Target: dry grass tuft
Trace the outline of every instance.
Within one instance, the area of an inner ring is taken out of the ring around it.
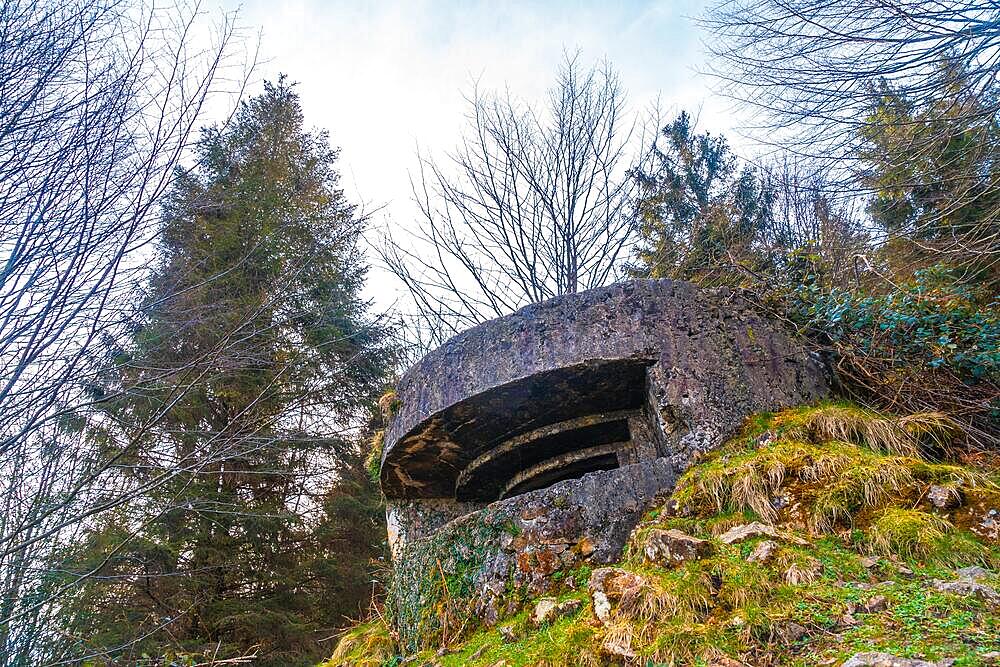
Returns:
[[[957,435],[957,424],[944,414],[928,412],[901,417],[884,415],[849,404],[827,402],[818,406],[787,410],[774,416],[768,424],[775,436],[765,440],[746,438],[731,441],[717,456],[693,468],[680,479],[674,496],[683,506],[713,510],[717,513],[751,513],[771,525],[780,518],[774,502],[791,478],[799,481],[793,487],[804,519],[813,532],[829,532],[839,525],[852,526],[859,511],[876,509],[904,499],[919,498],[923,482],[953,485],[957,488],[995,487],[988,477],[962,466],[932,463],[923,458],[927,451],[946,452]]]
[[[786,425],[792,433],[815,442],[838,440],[865,446],[874,451],[904,456],[919,457],[922,451],[930,448],[940,451],[948,451],[960,431],[960,426],[952,419],[941,412],[923,412],[900,417],[885,415],[850,404],[828,403],[812,408],[787,412],[777,418],[775,424]]]
[[[876,507],[916,483],[910,467],[917,460],[898,456],[880,456],[847,443],[833,447],[800,472],[800,477],[815,484],[817,489],[812,499],[809,515],[812,529],[818,532],[830,532],[838,523],[850,524],[859,509]]]
[[[348,631],[341,637],[331,658],[320,667],[379,667],[395,655],[395,646],[388,628],[380,617],[354,627]]]

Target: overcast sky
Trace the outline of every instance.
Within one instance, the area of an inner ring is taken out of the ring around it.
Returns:
[[[529,102],[543,95],[564,52],[579,50],[585,63],[607,58],[619,72],[633,109],[640,112],[658,99],[664,112],[673,113],[683,108],[700,113],[701,128],[725,132],[731,127],[727,103],[710,92],[711,82],[697,72],[704,60],[699,30],[690,18],[701,14],[705,3],[699,0],[675,0],[667,2],[474,2],[271,0],[240,2],[243,23],[261,29],[261,77],[273,78],[281,71],[297,82],[308,124],[330,131],[331,142],[342,149],[340,167],[348,195],[369,207],[384,206],[374,222],[405,226],[413,219],[409,180],[417,147],[438,155],[456,146],[466,107],[463,97],[476,77],[486,89],[506,86]],[[375,278],[374,292],[382,291],[383,280]]]

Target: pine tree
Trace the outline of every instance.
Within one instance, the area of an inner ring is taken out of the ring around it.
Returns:
[[[642,192],[639,202],[641,244],[638,250],[639,265],[633,272],[642,275],[677,278],[710,285],[723,284],[740,284],[751,274],[740,268],[744,264],[751,264],[750,269],[759,269],[764,259],[756,247],[769,220],[772,193],[763,177],[747,167],[738,170],[737,160],[724,137],[696,132],[692,118],[683,111],[676,119],[661,130],[660,139],[650,152],[650,164],[635,173]]]
[[[95,572],[65,605],[66,632],[79,639],[79,652],[109,663],[134,664],[144,655],[202,654],[218,658],[256,654],[256,665],[311,665],[330,648],[320,642],[369,602],[369,561],[380,552],[378,493],[363,470],[355,425],[365,423],[393,360],[384,331],[371,321],[361,293],[366,267],[358,246],[362,223],[338,186],[336,155],[324,133],[305,131],[298,94],[283,78],[243,105],[230,126],[205,130],[197,149],[197,169],[181,175],[165,207],[158,255],[133,339],[116,351],[116,370],[106,379],[105,418],[93,427],[96,447],[112,448],[121,461],[121,482],[137,487],[136,500],[90,530],[84,542],[67,553],[67,572]]]
[[[861,183],[873,192],[868,210],[888,241],[883,256],[899,280],[907,280],[912,271],[936,263],[963,269],[955,274],[963,282],[982,282],[994,293],[1000,281],[995,249],[1000,227],[1000,124],[996,116],[997,100],[982,97],[973,83],[979,73],[971,72],[950,59],[943,59],[926,84],[936,95],[917,102],[885,80],[877,85],[878,99],[860,132],[862,144],[858,154]]]

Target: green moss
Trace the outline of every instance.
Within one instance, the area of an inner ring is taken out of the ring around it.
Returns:
[[[368,454],[365,461],[365,467],[372,482],[377,485],[380,483],[381,462],[384,449],[384,430],[379,430],[373,435]]]
[[[394,626],[398,629],[403,648],[410,652],[456,640],[461,635],[474,629],[476,620],[469,612],[486,560],[504,533],[510,534],[516,524],[511,517],[498,512],[488,513],[482,512],[471,516],[466,521],[454,524],[446,531],[440,531],[431,538],[410,543],[397,559],[387,601],[387,608]],[[510,590],[507,595],[517,595],[516,591]]]

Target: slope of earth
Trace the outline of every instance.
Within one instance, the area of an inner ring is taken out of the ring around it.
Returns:
[[[946,417],[934,413],[896,417],[867,411],[849,403],[827,403],[752,417],[741,435],[688,469],[670,498],[648,513],[632,535],[620,564],[592,570],[587,565],[562,573],[560,593],[532,601],[494,627],[479,627],[469,618],[436,650],[409,656],[397,655],[390,624],[377,617],[346,632],[326,667],[420,665],[460,666],[583,665],[700,665],[722,667],[785,665],[822,665],[906,667],[1000,665],[1000,466],[994,457],[970,454],[958,445],[961,433]],[[458,603],[450,613],[461,618]]]

